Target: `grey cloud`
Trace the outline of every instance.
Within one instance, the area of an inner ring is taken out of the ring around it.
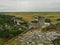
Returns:
[[[32,11],[60,11],[60,0],[0,0],[0,12],[3,11],[18,11],[22,12],[20,11],[24,12],[27,11],[25,12]]]

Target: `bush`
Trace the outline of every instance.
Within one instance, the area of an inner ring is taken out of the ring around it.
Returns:
[[[26,29],[26,28],[23,27],[28,27],[28,25],[27,20],[26,22],[23,18],[19,18],[14,16],[4,15],[0,15],[0,28],[1,26],[0,31],[0,38],[4,38],[6,40],[16,36],[21,33],[27,30]],[[18,20],[23,20],[23,24],[22,22],[21,25],[18,25],[14,23],[14,18],[12,21],[13,16],[14,17]],[[21,30],[18,29],[21,28]]]

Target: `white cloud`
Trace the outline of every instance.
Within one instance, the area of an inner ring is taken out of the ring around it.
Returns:
[[[60,0],[0,0],[0,12],[3,11],[21,11],[19,12],[24,11],[28,11],[26,12],[31,11],[60,11]]]

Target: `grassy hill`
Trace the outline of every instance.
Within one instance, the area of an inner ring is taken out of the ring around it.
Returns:
[[[0,14],[0,45],[4,43],[2,42],[5,42],[14,37],[22,33],[23,32],[27,31],[26,27],[27,28],[28,27],[28,23],[22,18],[17,17],[13,16]],[[17,23],[17,21],[24,21],[18,24],[20,24],[19,26]],[[14,20],[18,20],[16,21],[14,23]]]
[[[34,16],[44,16],[45,18],[47,18],[47,19],[51,19],[51,22],[54,23],[56,22],[56,19],[60,18],[60,12],[0,12],[0,44],[2,44],[5,40],[4,39],[8,39],[6,37],[15,37],[15,36],[17,34],[17,35],[20,34],[21,30],[15,29],[15,27],[14,26],[15,24],[12,24],[13,23],[13,21],[11,22],[12,16],[15,16],[20,18],[20,17],[23,17],[24,20],[26,21],[31,21],[33,18]],[[10,26],[10,28],[8,29],[5,28],[3,30],[1,30],[1,27],[4,27],[4,25],[6,25],[6,22],[8,26]],[[7,16],[3,16],[4,18],[1,17],[2,15],[7,15]],[[56,28],[57,29],[57,28],[60,29],[60,27],[58,27]],[[25,29],[22,30],[25,31]],[[21,27],[21,25],[19,27]],[[48,29],[50,29],[50,27]],[[2,36],[1,34],[3,34]],[[25,23],[24,26],[25,26]],[[47,27],[46,30],[47,30]],[[2,32],[4,32],[2,33]],[[9,15],[9,16],[8,16]],[[1,25],[2,24],[2,25]],[[17,27],[18,27],[18,26]],[[55,28],[54,28],[55,29]],[[45,29],[44,29],[45,30]],[[19,31],[20,31],[20,32]],[[18,32],[19,32],[19,33]],[[8,34],[8,35],[7,35]],[[5,38],[4,38],[5,37]]]

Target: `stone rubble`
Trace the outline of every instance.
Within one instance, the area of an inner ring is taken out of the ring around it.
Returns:
[[[25,34],[21,36],[17,36],[19,37],[10,43],[7,44],[12,45],[13,45],[13,42],[17,43],[15,44],[18,45],[53,45],[52,41],[51,40],[56,38],[58,38],[53,36],[56,35],[60,35],[58,33],[54,32],[40,33],[42,32],[38,31],[32,32],[30,31]]]

